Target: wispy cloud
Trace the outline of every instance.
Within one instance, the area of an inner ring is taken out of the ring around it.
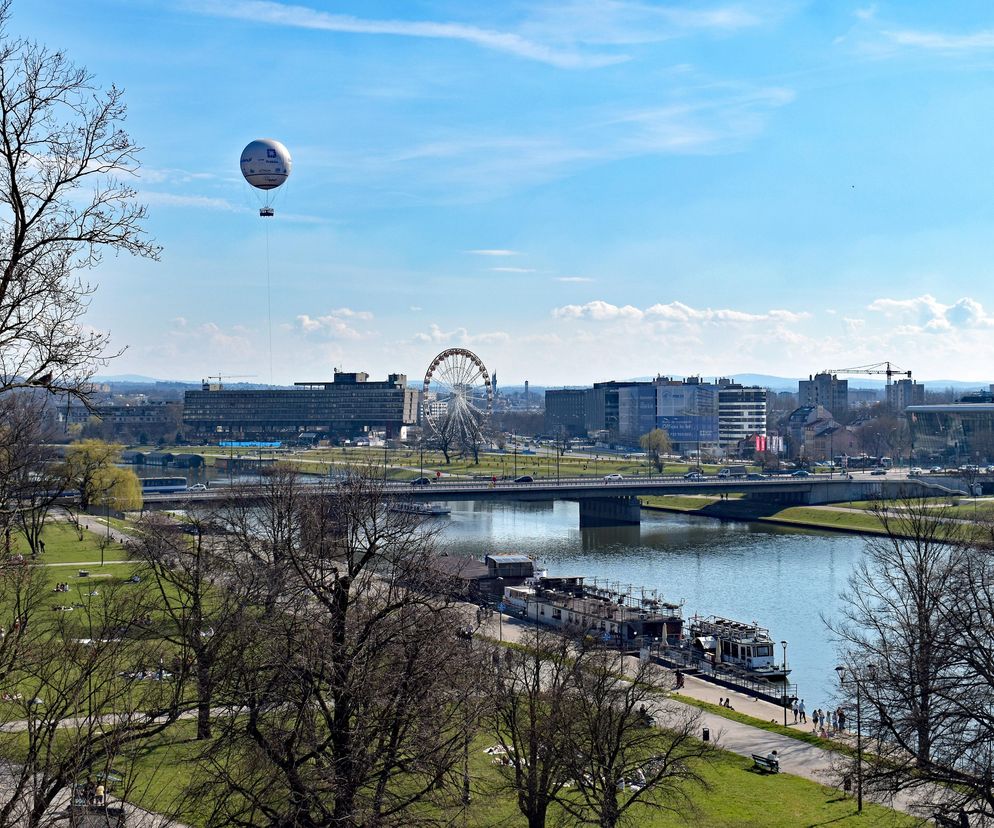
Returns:
[[[809,313],[777,309],[756,313],[730,309],[698,309],[676,301],[666,304],[656,304],[643,309],[630,305],[619,306],[602,300],[597,300],[581,305],[572,304],[553,309],[553,317],[564,319],[588,319],[596,321],[623,319],[670,323],[715,323],[796,322],[809,318]]]
[[[189,207],[228,212],[248,212],[242,208],[235,205],[223,198],[194,195],[183,195],[156,191],[142,190],[139,194],[139,200],[148,204],[175,207]]]
[[[883,32],[884,36],[898,45],[911,47],[934,51],[959,52],[982,51],[994,49],[994,29],[985,29],[976,32],[961,34],[953,34],[941,32],[916,30],[892,30]]]
[[[553,279],[556,281],[566,283],[589,283],[594,281],[592,278],[579,276],[560,276]]]
[[[522,274],[527,273],[533,273],[537,271],[533,268],[518,267],[508,266],[489,267],[489,270],[493,272],[514,273]]]
[[[419,332],[414,335],[414,342],[442,345],[453,343],[463,345],[486,344],[504,343],[510,340],[510,334],[502,331],[485,332],[472,335],[465,327],[458,327],[449,331],[442,330],[438,324],[431,324],[427,333]]]
[[[476,255],[496,257],[513,256],[520,255],[518,251],[507,249],[473,249],[466,252]]]
[[[578,69],[602,67],[627,60],[625,55],[584,52],[553,47],[515,33],[454,22],[362,18],[351,15],[329,13],[305,6],[258,0],[226,0],[189,7],[193,10],[219,17],[233,18],[254,23],[359,35],[381,35],[461,41],[483,48],[566,69]]]

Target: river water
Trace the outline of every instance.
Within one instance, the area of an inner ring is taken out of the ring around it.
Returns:
[[[658,590],[665,599],[684,603],[684,617],[715,614],[743,621],[755,621],[768,628],[775,641],[788,640],[787,658],[792,677],[809,711],[830,704],[837,660],[834,645],[821,617],[835,618],[849,573],[862,553],[864,542],[860,536],[809,532],[758,524],[720,521],[716,519],[643,511],[641,527],[578,529],[578,503],[565,501],[511,504],[450,502],[451,516],[442,519],[444,528],[440,544],[452,552],[480,557],[491,552],[520,552],[533,556],[552,575],[586,575]],[[783,651],[777,644],[778,662]]]

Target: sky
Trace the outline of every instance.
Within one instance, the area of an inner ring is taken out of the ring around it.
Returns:
[[[603,0],[533,2],[189,0],[14,0],[9,31],[64,51],[102,84],[125,88],[128,132],[144,148],[137,188],[149,209],[148,232],[165,248],[160,262],[108,256],[91,278],[99,285],[85,321],[128,350],[100,372],[190,380],[217,373],[283,383],[328,379],[335,369],[421,377],[434,355],[449,347],[469,347],[507,384],[563,385],[658,374],[715,376],[746,372],[796,376],[890,360],[922,380],[994,380],[994,11],[988,2],[847,2],[843,0],[664,3]],[[274,219],[258,217],[258,196],[239,174],[240,149],[261,136],[282,140],[293,157],[293,174],[276,195]]]

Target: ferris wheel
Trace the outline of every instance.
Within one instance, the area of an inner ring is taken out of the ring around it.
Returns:
[[[485,423],[492,411],[493,389],[489,373],[479,357],[467,349],[450,348],[437,355],[428,368],[424,379],[422,399],[422,413],[428,431],[436,436],[444,436],[464,445],[471,445],[477,441]]]

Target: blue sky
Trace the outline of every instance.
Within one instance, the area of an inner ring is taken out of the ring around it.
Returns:
[[[150,209],[149,230],[165,248],[160,264],[110,257],[95,276],[100,285],[87,320],[129,349],[105,371],[191,380],[212,373],[270,375],[266,281],[267,226],[272,288],[272,375],[278,383],[327,378],[335,368],[421,375],[434,353],[454,344],[472,348],[506,383],[575,384],[634,375],[750,372],[796,375],[890,359],[923,379],[994,380],[994,10],[985,2],[612,2],[249,2],[245,0],[15,0],[11,30],[65,50],[103,83],[126,88],[129,131],[145,149],[139,188]],[[277,218],[265,221],[237,168],[241,147],[256,137],[277,137],[293,153],[294,172],[276,200]]]

